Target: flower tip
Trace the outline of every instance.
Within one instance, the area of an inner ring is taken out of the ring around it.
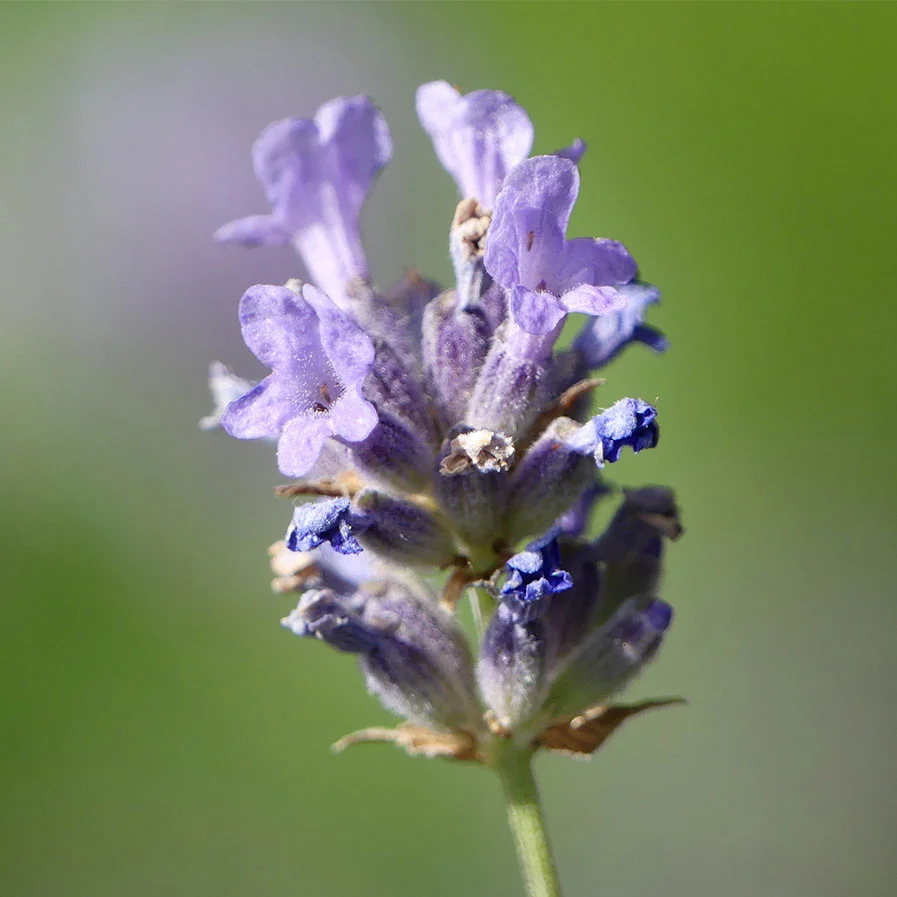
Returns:
[[[669,627],[673,618],[673,607],[661,599],[654,599],[644,613],[648,622],[657,632],[665,632]]]

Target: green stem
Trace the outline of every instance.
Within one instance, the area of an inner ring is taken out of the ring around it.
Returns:
[[[508,807],[508,816],[528,897],[562,897],[536,786],[531,767],[532,753],[529,749],[521,749],[509,743],[496,758],[496,768],[501,777]]]
[[[469,587],[468,592],[478,644],[482,643],[484,633],[493,612],[495,602],[484,589],[476,587]]]

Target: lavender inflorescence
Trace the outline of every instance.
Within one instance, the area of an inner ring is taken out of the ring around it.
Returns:
[[[661,486],[627,490],[609,525],[596,540],[586,535],[590,514],[614,491],[602,474],[628,448],[637,453],[658,444],[657,409],[641,399],[624,398],[590,417],[589,398],[600,382],[594,376],[632,342],[663,352],[667,340],[644,320],[660,292],[639,280],[636,263],[621,242],[566,235],[579,190],[582,140],[552,155],[530,157],[534,130],[524,109],[505,93],[483,89],[463,96],[446,82],[433,82],[417,90],[418,117],[460,193],[448,242],[457,283],[447,291],[413,271],[384,293],[371,282],[358,222],[365,195],[393,152],[389,131],[380,110],[365,96],[326,102],[312,119],[289,118],[269,126],[255,143],[252,160],[272,211],[226,224],[216,239],[248,246],[293,245],[303,262],[309,280],[251,287],[242,297],[239,313],[244,341],[271,373],[254,385],[215,362],[209,375],[216,410],[201,422],[238,438],[276,440],[278,469],[296,481],[278,490],[297,499],[284,540],[271,548],[275,590],[301,595],[284,627],[358,657],[367,687],[405,723],[394,730],[369,730],[343,740],[391,740],[413,752],[488,762],[497,740],[584,755],[593,752],[626,717],[664,702],[614,706],[613,699],[657,653],[673,615],[657,594],[666,542],[681,534],[673,493]],[[454,609],[466,589],[472,592],[483,630],[474,651],[457,622]],[[558,340],[570,314],[586,316],[568,349],[557,350]]]

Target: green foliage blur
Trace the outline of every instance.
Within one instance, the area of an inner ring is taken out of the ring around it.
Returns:
[[[590,143],[572,232],[623,239],[665,298],[653,319],[673,342],[664,358],[634,348],[609,370],[603,396],[656,398],[664,434],[658,450],[623,461],[611,472],[621,484],[670,483],[679,493],[688,534],[672,549],[664,593],[678,612],[662,657],[633,690],[633,697],[684,694],[690,704],[631,722],[591,764],[544,757],[537,765],[567,896],[879,897],[893,894],[897,801],[895,488],[897,9],[893,4],[476,4],[3,4],[0,8],[2,383],[0,709],[0,894],[4,897],[371,897],[521,894],[497,784],[482,770],[414,759],[376,745],[334,757],[327,746],[347,732],[388,719],[361,686],[352,660],[290,636],[277,625],[292,603],[269,593],[265,548],[284,531],[289,508],[270,491],[279,480],[270,448],[199,432],[194,422],[209,409],[205,365],[218,357],[249,377],[260,373],[239,339],[235,304],[246,286],[300,273],[288,251],[219,249],[209,239],[218,224],[265,208],[250,168],[249,145],[265,124],[343,93],[373,93],[389,118],[397,151],[364,217],[373,269],[382,284],[410,265],[447,280],[446,236],[455,194],[413,116],[415,85],[442,76],[467,89],[498,86],[519,98],[536,123],[536,151],[552,151],[580,135]]]

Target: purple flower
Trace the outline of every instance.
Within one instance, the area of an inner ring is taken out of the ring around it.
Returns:
[[[332,436],[352,444],[366,439],[378,424],[374,406],[363,397],[362,386],[374,362],[374,348],[370,338],[321,291],[306,283],[301,296],[286,287],[261,285],[250,288],[240,302],[240,319],[245,343],[273,372],[249,392],[228,406],[221,423],[229,435],[245,439],[278,437],[278,466],[284,475],[300,477],[310,473],[327,439]]]
[[[544,599],[570,588],[573,584],[570,575],[560,567],[560,552],[555,531],[549,531],[546,535],[528,545],[526,550],[511,557],[507,562],[508,577],[501,590],[504,599],[514,603],[519,609],[519,622],[526,622],[539,615]]]
[[[368,97],[337,98],[320,107],[313,119],[289,118],[270,125],[256,141],[253,151],[254,167],[273,212],[239,219],[220,228],[215,239],[249,246],[293,244],[301,256],[313,281],[339,304],[346,299],[346,284],[353,278],[369,278],[359,232],[359,213],[374,176],[392,157],[392,143],[383,115]]]
[[[657,413],[655,408],[642,400],[627,398],[620,400],[585,424],[567,440],[567,447],[581,454],[592,454],[598,467],[603,467],[605,462],[610,463],[616,462],[625,446],[631,447],[634,453],[656,446],[659,436],[659,428],[656,422]]]
[[[668,346],[667,340],[660,332],[644,323],[649,306],[658,302],[660,298],[660,290],[649,284],[635,282],[619,286],[619,291],[626,301],[624,307],[614,313],[590,319],[574,342],[574,349],[579,353],[586,368],[595,369],[603,367],[616,357],[629,343],[640,342],[659,352],[665,351]]]
[[[351,503],[348,497],[305,503],[296,507],[285,538],[287,548],[293,552],[310,551],[328,542],[336,552],[343,554],[356,554],[362,552],[363,548],[354,535],[353,530],[357,524],[352,520]]]
[[[532,335],[557,334],[567,312],[581,312],[593,315],[607,314],[622,308],[623,302],[616,286],[628,282],[636,275],[636,264],[623,245],[613,240],[584,238],[566,240],[567,224],[579,191],[579,172],[573,161],[555,156],[539,156],[522,162],[509,174],[497,199],[486,244],[485,269],[508,293],[510,314],[519,328]]]
[[[422,125],[433,141],[436,153],[442,165],[453,177],[463,198],[475,198],[485,209],[492,208],[503,181],[510,170],[529,155],[533,139],[533,127],[524,109],[508,94],[492,90],[479,90],[463,96],[444,80],[421,85],[417,92],[417,112]]]

